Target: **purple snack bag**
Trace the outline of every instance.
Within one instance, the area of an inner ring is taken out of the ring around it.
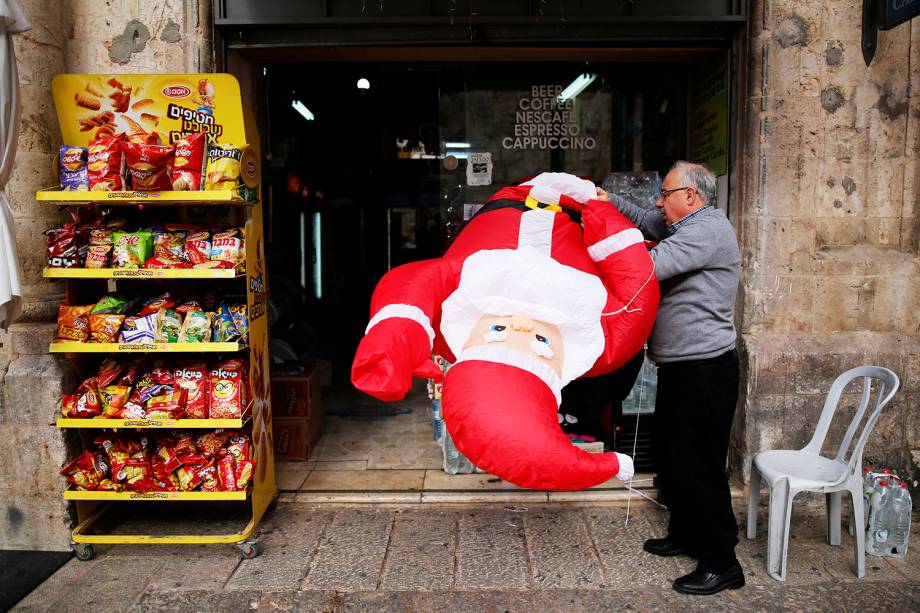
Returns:
[[[64,191],[89,191],[89,182],[87,166],[87,148],[70,146],[60,146],[59,155],[59,174],[61,189]]]

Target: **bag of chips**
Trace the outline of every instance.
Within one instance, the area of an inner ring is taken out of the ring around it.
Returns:
[[[56,337],[55,342],[85,342],[89,337],[89,325],[88,316],[94,305],[80,306],[62,305],[59,306],[59,313]]]
[[[124,314],[127,302],[123,299],[113,294],[107,294],[101,298],[93,307],[91,311],[92,314]]]
[[[218,459],[217,464],[218,475],[220,482],[220,486],[223,491],[236,491],[237,487],[233,462],[233,458],[229,455],[224,455]]]
[[[211,191],[237,189],[241,184],[241,161],[243,153],[248,145],[237,146],[230,144],[212,146],[208,152],[208,157],[205,189]]]
[[[248,486],[251,480],[254,470],[255,464],[253,460],[243,460],[238,462],[237,463],[235,473],[236,484],[239,491],[245,490]]]
[[[200,311],[194,311],[186,313],[179,336],[179,342],[194,343],[209,342],[211,337],[211,314]]]
[[[189,234],[186,239],[185,250],[183,255],[184,259],[192,264],[199,264],[210,260],[212,245],[209,232],[203,231]]]
[[[240,341],[245,345],[248,341],[249,322],[248,315],[248,305],[240,303],[229,307],[230,314],[240,335]]]
[[[91,142],[88,148],[88,161],[87,165],[90,190],[95,191],[121,191],[125,190],[124,173],[124,158],[122,150],[123,135],[116,135]]]
[[[181,258],[185,250],[186,236],[186,232],[163,232],[155,231],[153,234],[153,256],[159,258],[176,261]]]
[[[118,268],[140,268],[152,253],[152,234],[148,231],[137,231],[135,232],[114,232],[113,239],[112,266]]]
[[[243,405],[242,377],[243,365],[239,359],[232,359],[215,364],[210,371],[209,390],[210,401],[209,412],[209,419],[238,419],[242,417]]]
[[[197,471],[201,481],[201,492],[215,492],[220,491],[220,481],[215,464],[212,461],[211,463]]]
[[[90,245],[85,260],[84,267],[90,269],[99,269],[106,268],[109,262],[109,257],[112,250],[112,245]]]
[[[187,400],[188,390],[184,389],[174,389],[171,393],[151,398],[147,404],[147,412],[148,418],[155,419],[177,419],[181,418],[185,411]]]
[[[88,315],[89,333],[89,342],[102,343],[116,343],[118,338],[119,331],[125,319],[125,315],[111,314],[98,314],[92,313]]]
[[[81,147],[65,146],[60,146],[59,153],[59,176],[61,189],[64,191],[89,191],[89,180],[87,166],[87,161],[88,157],[87,148]]]
[[[208,371],[205,362],[177,362],[174,374],[176,386],[187,391],[186,417],[194,419],[206,419],[208,415],[208,400],[209,396]]]
[[[221,304],[214,316],[213,321],[213,331],[212,342],[231,342],[240,337],[240,333],[226,304]]]
[[[67,224],[62,227],[48,229],[44,233],[47,237],[47,266],[55,268],[70,268],[82,266],[82,260],[80,256],[80,247],[76,230],[73,224]]]
[[[120,336],[120,343],[150,343],[154,342],[156,327],[156,313],[151,315],[132,317],[127,317],[123,324]]]
[[[164,308],[171,309],[175,307],[175,302],[168,291],[149,299],[144,302],[143,307],[138,314],[144,316],[157,313]]]
[[[210,258],[213,261],[225,261],[234,264],[234,265],[241,261],[242,244],[242,240],[236,236],[236,232],[230,233],[215,233],[212,239]]]
[[[166,343],[173,343],[178,342],[181,328],[181,323],[178,315],[172,308],[161,308],[157,314],[157,325],[156,329],[155,342]]]
[[[85,450],[60,471],[61,475],[66,477],[69,482],[78,490],[95,490],[105,478],[109,467],[98,453]]]
[[[172,190],[171,172],[175,148],[170,146],[131,143],[133,142],[124,143],[124,148],[128,173],[131,178],[132,188],[136,191],[165,191]]]
[[[173,190],[180,191],[190,190],[195,191],[202,189],[202,175],[204,170],[205,152],[207,141],[207,133],[202,132],[185,136],[176,142],[174,166],[171,177]]]
[[[123,409],[129,398],[131,391],[130,386],[122,386],[114,385],[100,389],[100,395],[103,409],[102,414],[108,418],[123,418]]]

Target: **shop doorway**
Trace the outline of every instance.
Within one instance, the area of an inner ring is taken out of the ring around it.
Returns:
[[[422,381],[404,402],[384,406],[353,390],[349,380],[350,361],[366,327],[372,290],[387,269],[412,261],[439,256],[471,215],[501,186],[517,183],[541,171],[565,171],[639,194],[657,189],[654,172],[665,172],[676,159],[704,157],[727,182],[728,124],[727,53],[714,52],[639,62],[527,61],[477,63],[458,61],[362,61],[265,64],[262,68],[266,97],[270,192],[266,235],[271,295],[274,311],[272,350],[275,360],[319,360],[328,365],[330,387],[325,391],[326,433],[316,446],[303,481],[295,483],[303,472],[293,473],[282,487],[305,487],[320,497],[385,489],[389,495],[438,495],[444,492],[503,488],[487,475],[445,475],[441,448],[433,439],[429,399]],[[552,104],[567,87],[580,80],[588,82],[564,104]],[[632,442],[637,424],[634,413],[618,430]],[[612,437],[617,424],[606,421]]]

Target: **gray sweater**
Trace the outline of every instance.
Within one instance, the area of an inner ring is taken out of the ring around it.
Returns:
[[[650,251],[661,290],[661,301],[654,328],[648,341],[649,357],[657,363],[703,359],[715,357],[735,347],[736,333],[733,323],[733,311],[740,275],[740,253],[733,227],[723,212],[715,207],[706,207],[679,227],[672,236],[667,237],[667,229],[658,209],[645,209],[611,194],[610,201],[642,231],[646,238],[661,242]]]

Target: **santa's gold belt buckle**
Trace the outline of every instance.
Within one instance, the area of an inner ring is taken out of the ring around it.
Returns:
[[[554,212],[558,212],[562,211],[562,207],[557,204],[548,204],[542,203],[537,200],[531,196],[528,195],[525,200],[525,206],[532,209],[546,210]]]

